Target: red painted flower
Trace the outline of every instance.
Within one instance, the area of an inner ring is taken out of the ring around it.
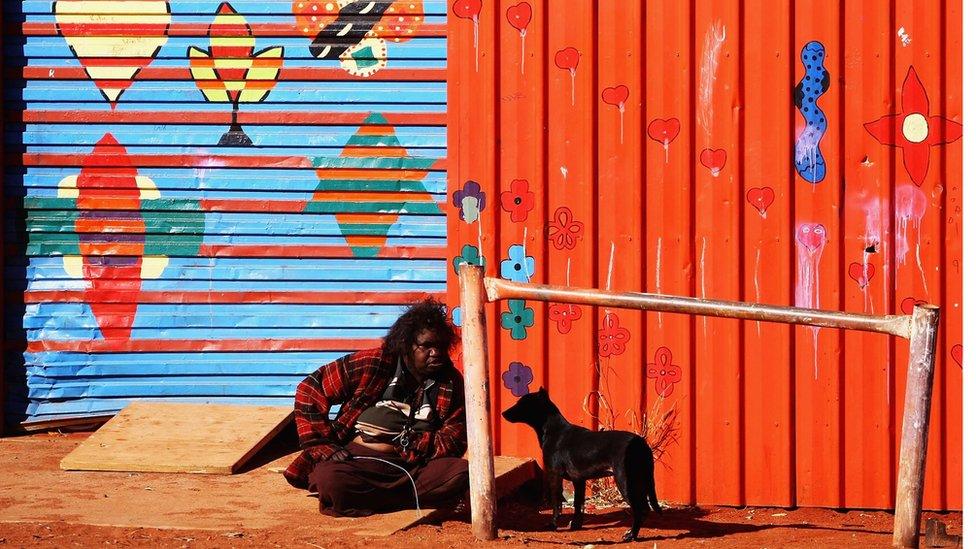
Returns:
[[[578,305],[563,303],[553,303],[549,305],[548,316],[549,320],[556,322],[556,326],[559,333],[566,334],[570,332],[572,327],[573,322],[580,319],[582,315],[582,310]]]
[[[675,383],[680,382],[682,375],[681,368],[673,363],[671,350],[666,347],[659,347],[655,354],[655,359],[653,363],[648,364],[647,373],[648,377],[655,380],[655,389],[658,395],[662,397],[670,396],[673,392]]]
[[[563,249],[570,250],[575,247],[577,240],[581,238],[583,229],[583,223],[574,220],[570,209],[566,207],[560,207],[555,210],[553,219],[549,224],[547,230],[549,239],[556,249]]]
[[[526,220],[529,212],[534,208],[534,200],[535,194],[528,189],[528,181],[523,179],[514,179],[511,183],[509,191],[506,191],[501,194],[501,203],[502,207],[505,211],[510,212],[512,222],[520,222]]]
[[[601,357],[607,358],[611,356],[624,354],[627,343],[631,337],[629,331],[619,325],[619,317],[614,313],[610,313],[604,316],[602,327],[598,332],[599,344],[599,353]]]
[[[866,130],[876,139],[883,144],[902,148],[904,165],[910,177],[916,186],[921,186],[926,176],[929,164],[931,146],[953,142],[962,136],[962,125],[939,115],[929,116],[929,102],[926,91],[916,73],[914,67],[910,65],[902,90],[901,112],[894,115],[887,115],[865,125]]]

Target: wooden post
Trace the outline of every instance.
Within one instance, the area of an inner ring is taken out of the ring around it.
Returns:
[[[462,344],[469,468],[469,477],[472,530],[477,540],[493,540],[497,538],[495,487],[492,438],[491,434],[488,371],[487,334],[485,317],[484,268],[476,265],[464,264],[460,266],[460,283],[462,319]]]
[[[916,305],[913,310],[903,416],[903,423],[899,463],[893,539],[893,547],[918,547],[929,423],[939,314],[939,308],[929,305]]]

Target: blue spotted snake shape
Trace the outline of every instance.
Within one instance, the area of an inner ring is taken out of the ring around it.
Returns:
[[[817,104],[818,99],[828,90],[830,81],[829,73],[824,66],[825,48],[819,41],[810,41],[801,50],[802,63],[805,69],[805,76],[795,87],[793,93],[794,104],[806,121],[806,125],[796,142],[794,152],[794,167],[802,178],[811,183],[818,183],[823,180],[826,174],[826,163],[820,148],[820,142],[827,129],[826,117]]]

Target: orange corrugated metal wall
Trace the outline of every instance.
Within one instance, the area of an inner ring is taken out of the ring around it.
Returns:
[[[833,3],[771,0],[642,2],[634,0],[503,1],[453,0],[448,3],[449,258],[486,264],[487,275],[535,282],[888,314],[908,312],[915,300],[939,304],[942,310],[924,502],[927,509],[961,509],[961,287],[961,1],[849,0]],[[539,456],[538,444],[529,428],[504,423],[498,414],[522,393],[545,385],[569,420],[590,427],[639,428],[639,417],[675,410],[678,435],[656,468],[659,496],[666,501],[711,504],[893,508],[908,342],[882,335],[668,314],[509,301],[488,305],[492,400],[496,453]],[[448,296],[456,306],[458,283],[448,272]]]

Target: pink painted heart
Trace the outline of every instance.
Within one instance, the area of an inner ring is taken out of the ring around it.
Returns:
[[[722,168],[725,166],[727,158],[727,152],[723,149],[703,149],[699,158],[701,164],[710,170],[712,175],[717,177]]]
[[[822,224],[804,223],[799,226],[797,230],[796,240],[810,252],[814,252],[820,249],[826,241],[826,229]]]
[[[554,59],[556,66],[564,70],[575,71],[579,63],[581,55],[577,49],[573,47],[567,47],[557,52]]]
[[[963,352],[963,346],[960,344],[956,344],[950,349],[950,354],[954,361],[962,368]]]
[[[866,287],[875,274],[875,267],[872,263],[868,263],[865,265],[859,262],[853,262],[849,265],[848,274],[862,289]]]
[[[765,217],[767,209],[773,202],[775,198],[775,191],[770,187],[753,187],[748,190],[746,196],[748,202],[764,217]]]
[[[901,301],[900,308],[903,314],[909,315],[913,314],[913,309],[915,305],[923,305],[928,303],[923,300],[917,300],[912,297],[907,297]]]
[[[602,91],[601,97],[604,102],[611,105],[620,106],[626,101],[629,96],[629,88],[625,85],[620,85],[606,88]]]
[[[647,128],[647,133],[650,138],[665,145],[673,143],[680,130],[680,123],[677,118],[663,119],[653,119]]]
[[[478,17],[482,7],[482,3],[481,0],[458,0],[454,2],[452,9],[455,15],[462,18],[474,19]]]
[[[508,8],[506,12],[507,19],[510,25],[521,32],[525,32],[532,17],[532,8],[527,2],[521,2]]]

